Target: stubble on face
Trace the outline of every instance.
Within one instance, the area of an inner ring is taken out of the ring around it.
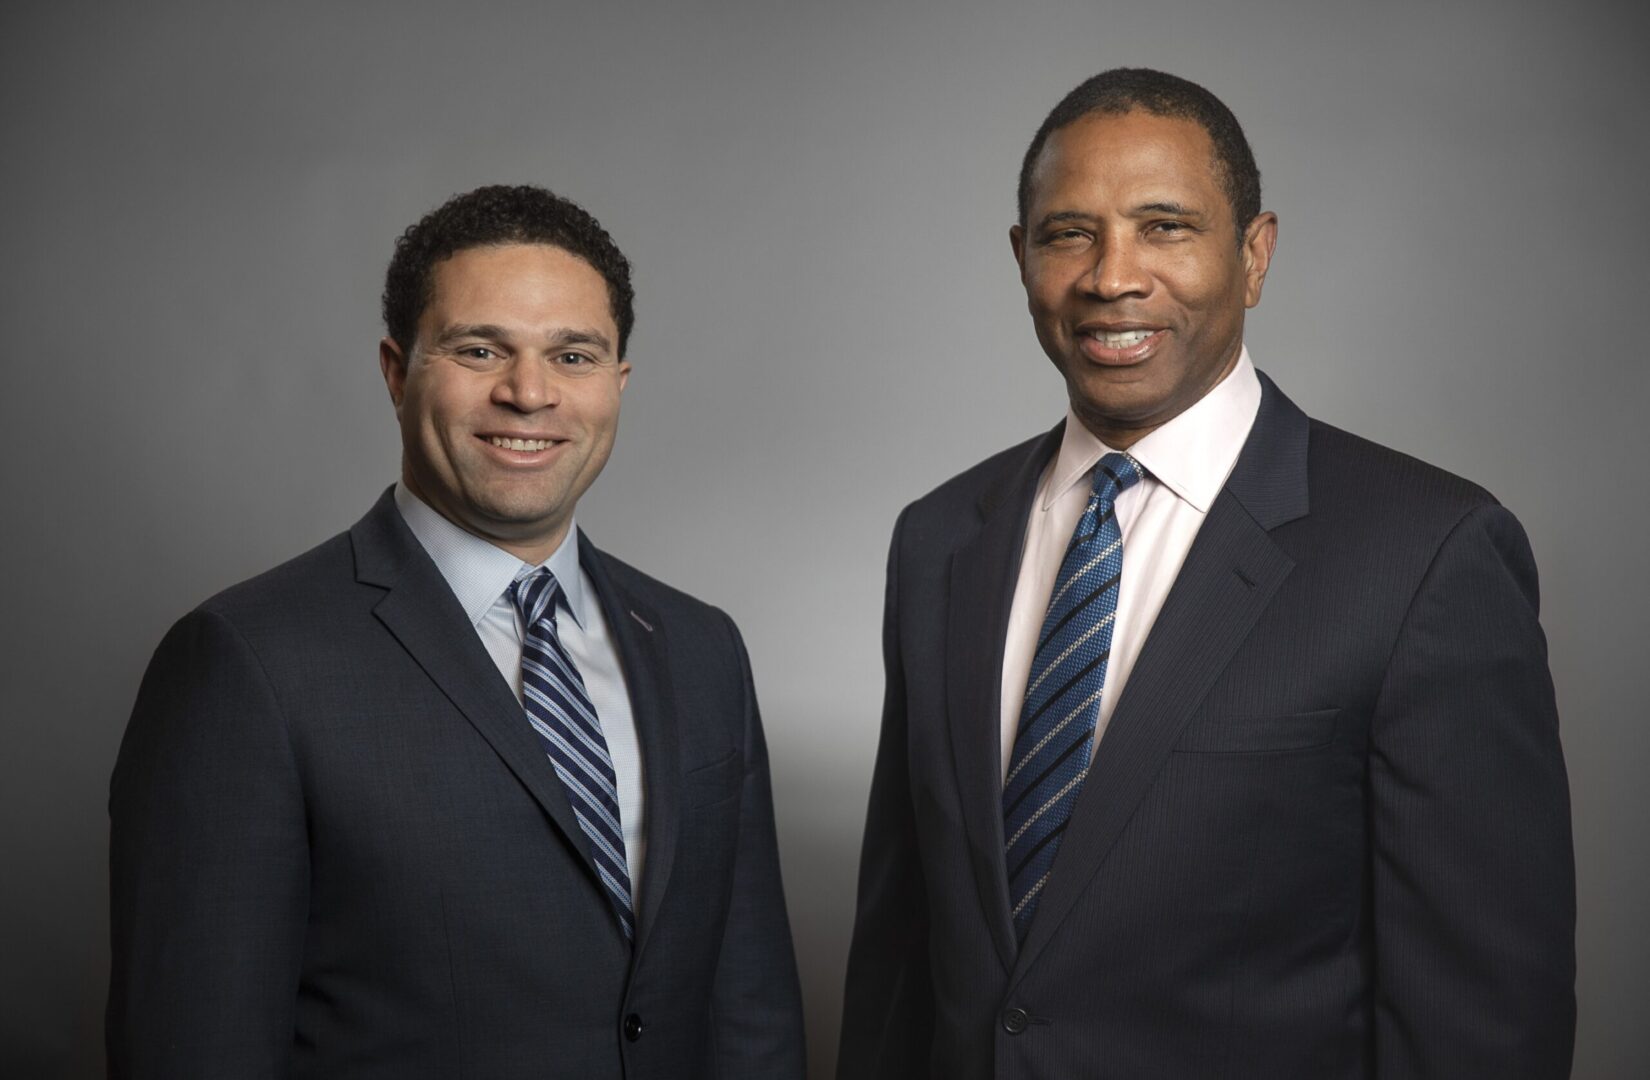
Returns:
[[[1277,232],[1275,215],[1258,215],[1235,246],[1232,211],[1218,177],[1212,141],[1199,123],[1136,110],[1122,114],[1091,114],[1051,135],[1033,172],[1033,196],[1025,225],[1012,228],[1011,238],[1039,342],[1065,378],[1074,413],[1103,442],[1121,450],[1195,403],[1231,371],[1241,351],[1244,310],[1257,304]]]

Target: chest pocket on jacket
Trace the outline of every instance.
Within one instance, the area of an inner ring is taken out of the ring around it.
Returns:
[[[1285,715],[1256,718],[1235,718],[1217,717],[1198,720],[1188,725],[1173,749],[1181,753],[1257,753],[1311,750],[1323,747],[1333,741],[1339,708]]]

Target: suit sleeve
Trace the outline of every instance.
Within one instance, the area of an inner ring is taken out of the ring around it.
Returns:
[[[862,850],[855,924],[848,962],[837,1075],[842,1080],[906,1080],[929,1075],[934,1012],[929,956],[928,898],[921,866],[909,776],[906,692],[899,633],[898,565],[905,513],[896,525],[889,558],[883,634],[885,693],[880,740],[873,775]]]
[[[763,1078],[802,1080],[806,1070],[801,997],[780,874],[767,753],[746,649],[732,620],[725,620],[743,678],[745,761],[740,820],[729,913],[717,966],[712,1005],[719,1076],[732,1080]]]
[[[1575,1021],[1574,874],[1568,792],[1544,637],[1539,626],[1536,572],[1525,534],[1509,512],[1493,504],[1468,513],[1442,544],[1406,615],[1373,718],[1371,756],[1376,1067],[1381,1080],[1428,1077],[1560,1078],[1569,1076]]]
[[[110,794],[112,971],[106,1023],[109,1076],[123,1078],[271,1078],[288,1076],[308,892],[308,864],[303,801],[287,728],[259,661],[241,635],[222,617],[200,609],[180,621],[162,641],[144,678],[114,769]]]

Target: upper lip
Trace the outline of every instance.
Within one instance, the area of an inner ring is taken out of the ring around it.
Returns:
[[[523,433],[490,431],[476,432],[477,437],[485,439],[501,438],[505,439],[524,440],[550,441],[554,442],[565,441],[565,437],[547,433]]]

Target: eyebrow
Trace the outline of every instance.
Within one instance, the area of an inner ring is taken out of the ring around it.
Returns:
[[[491,324],[461,324],[448,327],[437,337],[434,343],[437,348],[447,347],[461,340],[476,338],[495,341],[503,341],[512,337],[511,333],[499,326]],[[548,347],[557,348],[574,345],[588,345],[609,353],[612,349],[611,342],[605,334],[593,329],[564,328],[550,335],[547,342]]]
[[[1130,216],[1137,217],[1155,213],[1162,213],[1176,216],[1201,218],[1205,216],[1204,212],[1170,200],[1164,200],[1143,204],[1135,207]]]
[[[562,347],[572,345],[588,345],[605,352],[612,352],[612,346],[607,336],[594,329],[563,329],[550,336],[549,343],[550,347]]]
[[[1130,210],[1126,216],[1134,219],[1155,214],[1167,214],[1180,217],[1201,219],[1207,216],[1204,212],[1171,200],[1160,200],[1138,205]],[[1093,220],[1094,215],[1078,210],[1063,210],[1049,213],[1039,220],[1039,226],[1045,228],[1071,221],[1084,222]]]
[[[1039,227],[1045,227],[1071,221],[1087,221],[1092,219],[1092,215],[1077,210],[1054,211],[1039,219]]]

